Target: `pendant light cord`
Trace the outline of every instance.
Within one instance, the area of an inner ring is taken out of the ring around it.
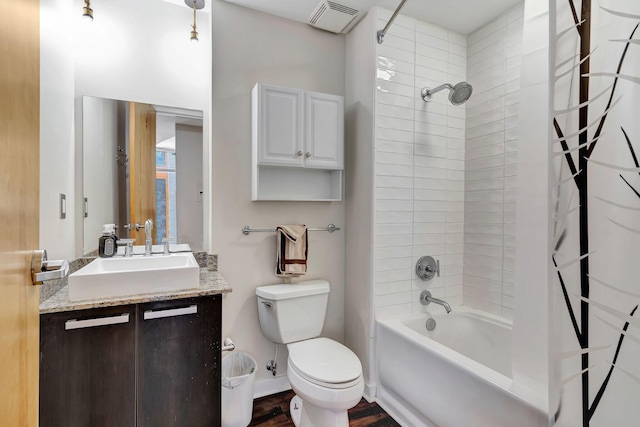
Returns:
[[[192,26],[194,31],[196,31],[197,30],[196,25],[196,0],[194,0],[193,3],[193,15],[194,19],[193,26]]]

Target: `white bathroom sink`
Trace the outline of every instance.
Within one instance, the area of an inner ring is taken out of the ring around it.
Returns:
[[[192,253],[177,253],[168,255],[141,256],[105,258],[98,258],[68,277],[69,297],[70,301],[79,301],[151,293],[191,289],[199,287],[199,267]]]

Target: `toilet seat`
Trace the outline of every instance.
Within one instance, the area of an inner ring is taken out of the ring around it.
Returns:
[[[350,349],[339,343],[327,338],[317,338],[293,343],[288,345],[289,355],[289,365],[299,376],[316,385],[333,389],[342,389],[352,387],[362,381],[362,366],[359,359]]]

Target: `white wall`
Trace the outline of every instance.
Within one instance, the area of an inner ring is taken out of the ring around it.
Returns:
[[[208,16],[204,13],[199,14],[198,29],[201,41],[193,44],[189,40],[190,26],[193,20],[193,11],[184,5],[178,5],[156,0],[131,1],[125,0],[111,0],[100,4],[93,4],[94,20],[88,23],[78,18],[73,47],[76,51],[75,74],[76,98],[86,95],[201,110],[206,110],[208,97],[209,58],[207,54],[210,50]],[[79,16],[84,0],[74,0],[74,17]]]
[[[94,19],[91,23],[81,19],[83,0],[43,2],[41,9],[42,26],[41,33],[42,47],[41,78],[42,94],[41,111],[42,158],[41,189],[41,246],[50,248],[49,255],[70,258],[81,255],[83,239],[81,215],[82,211],[82,159],[80,126],[73,126],[82,123],[81,105],[82,96],[87,95],[105,98],[128,100],[204,111],[204,135],[209,136],[210,61],[209,14],[199,13],[198,26],[201,42],[194,44],[189,42],[189,31],[193,18],[192,11],[184,5],[177,5],[155,0],[112,0],[93,5]],[[63,221],[58,219],[58,195],[61,191],[67,194],[69,216]],[[208,203],[209,179],[205,177],[205,198]],[[207,222],[204,229],[206,243],[210,237]],[[208,159],[203,155],[203,164],[208,165]],[[208,141],[205,145],[208,153]]]
[[[548,39],[549,17],[547,3],[526,0],[524,15],[520,104],[518,166],[517,222],[516,239],[517,248],[513,348],[512,364],[514,377],[517,381],[528,384],[543,396],[548,394],[548,348],[548,340],[551,336],[548,330],[548,297],[547,282],[552,279],[550,265],[551,254],[549,250],[549,151],[547,144],[549,136],[548,103],[549,84],[548,77],[548,58],[549,52]],[[552,415],[556,408],[549,408]]]
[[[346,190],[346,250],[347,254],[345,296],[345,344],[357,354],[362,364],[366,384],[375,383],[371,349],[373,309],[372,290],[374,258],[373,240],[374,194],[374,104],[375,82],[375,51],[376,13],[374,8],[346,35],[345,114],[346,150],[345,155]],[[366,387],[365,396],[370,397],[373,391]]]
[[[118,102],[113,100],[106,100],[101,98],[87,97],[83,103],[83,126],[82,130],[83,140],[90,142],[84,145],[83,156],[83,164],[87,168],[84,172],[84,195],[91,195],[89,202],[89,215],[85,220],[85,230],[89,230],[84,236],[83,253],[94,253],[98,250],[99,238],[102,234],[103,224],[113,223],[118,216],[118,164],[114,158],[117,154],[118,140]],[[122,143],[124,150],[124,141]]]
[[[182,125],[176,125],[176,207],[178,221],[178,242],[189,242],[193,251],[201,251],[203,239],[203,198],[199,192],[202,188],[202,127]]]
[[[75,246],[74,242],[76,218],[75,207],[74,160],[75,156],[74,135],[74,79],[73,52],[69,47],[72,43],[72,36],[68,30],[72,24],[72,4],[66,0],[42,1],[40,21],[41,28],[40,39],[40,178],[40,247],[47,250],[50,259],[71,259],[75,257]],[[66,219],[59,219],[59,193],[66,194],[67,210]]]
[[[212,101],[213,168],[212,199],[214,253],[219,253],[219,270],[234,289],[223,301],[223,336],[230,336],[239,348],[250,352],[258,361],[257,392],[268,389],[271,385],[260,383],[274,378],[264,367],[266,362],[274,357],[274,345],[262,335],[258,320],[255,290],[257,286],[282,282],[275,274],[275,233],[255,233],[245,237],[240,230],[245,225],[260,228],[272,228],[280,224],[303,223],[315,228],[332,223],[343,228],[336,233],[311,232],[309,238],[308,279],[327,278],[332,285],[324,334],[341,342],[344,335],[345,249],[345,215],[343,202],[251,202],[251,90],[257,81],[340,95],[344,95],[345,36],[319,31],[309,26],[255,11],[222,1],[212,1],[213,96]],[[282,349],[278,361],[278,377],[286,376],[286,351]]]
[[[509,318],[512,318],[514,303],[516,246],[516,192],[518,149],[518,130],[523,14],[523,2],[468,36],[467,76],[475,91],[466,106],[465,224],[464,241],[464,305]]]
[[[392,315],[425,310],[418,300],[421,290],[430,289],[435,297],[446,299],[452,305],[462,305],[464,197],[464,148],[465,108],[449,104],[446,91],[435,94],[428,104],[421,99],[420,92],[423,87],[435,87],[443,83],[466,80],[466,37],[438,26],[399,15],[388,33],[383,44],[376,47],[377,63],[375,170],[375,270],[374,296],[376,315]],[[418,279],[414,272],[415,262],[426,254],[440,260],[441,275],[427,282]],[[379,9],[377,26],[382,28],[390,17],[391,11]]]

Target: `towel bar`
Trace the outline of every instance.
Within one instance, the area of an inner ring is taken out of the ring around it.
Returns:
[[[249,225],[245,225],[242,229],[242,234],[247,235],[253,232],[275,232],[277,229],[252,229]],[[308,231],[326,231],[332,233],[336,231],[341,229],[333,224],[329,224],[326,228],[307,228]]]

